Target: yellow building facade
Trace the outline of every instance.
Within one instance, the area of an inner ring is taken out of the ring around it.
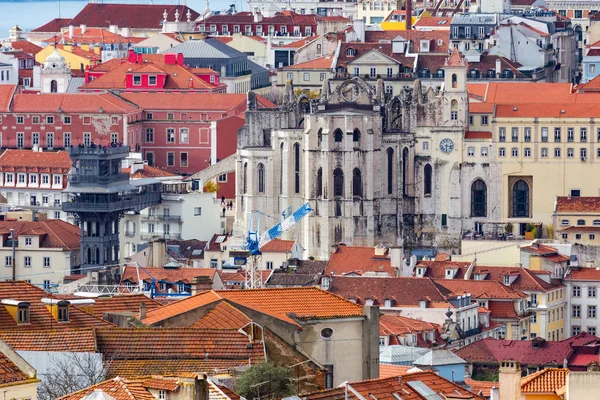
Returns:
[[[100,47],[94,47],[93,49],[88,45],[75,46],[71,45],[57,45],[56,49],[60,56],[64,57],[66,64],[69,65],[71,69],[77,69],[84,68],[87,66],[92,66],[101,61],[101,56]],[[36,54],[35,58],[36,62],[43,64],[48,56],[52,54],[55,48],[55,45],[49,45]]]

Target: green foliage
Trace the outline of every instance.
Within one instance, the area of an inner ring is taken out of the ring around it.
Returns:
[[[265,397],[278,399],[292,395],[295,391],[290,370],[285,367],[275,365],[271,363],[263,363],[248,368],[236,381],[234,387],[235,392],[246,398],[248,400],[252,400]]]
[[[505,233],[512,233],[513,231],[513,227],[512,223],[506,223],[504,227]]]
[[[532,224],[530,223],[527,223],[525,229],[526,232],[533,232],[535,228],[536,227]]]
[[[481,381],[494,382],[498,382],[499,378],[499,372],[498,370],[488,369],[474,369],[472,376],[473,381],[474,380]]]
[[[534,238],[538,238],[538,231],[537,227],[534,226],[533,231],[532,229],[533,236]]]
[[[213,193],[216,192],[220,189],[220,185],[214,181],[215,180],[211,180],[207,182],[203,189],[204,193],[205,192]]]
[[[552,225],[548,225],[547,228],[548,237],[551,239],[555,238],[554,237],[554,226]]]

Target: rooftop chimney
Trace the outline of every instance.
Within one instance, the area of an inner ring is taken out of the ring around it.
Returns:
[[[85,34],[86,32],[86,24],[81,24],[80,26],[81,32],[81,34]]]
[[[501,361],[499,372],[499,387],[500,391],[499,396],[499,400],[512,400],[521,398],[521,368],[518,362],[511,360]]]
[[[147,314],[147,310],[145,302],[141,302],[140,304],[139,319],[142,320],[146,318]]]
[[[406,19],[405,28],[407,31],[412,29],[412,0],[405,0],[406,2],[406,8],[405,6],[406,14]]]
[[[74,35],[74,27],[73,25],[69,25],[69,36],[72,40],[72,38]]]

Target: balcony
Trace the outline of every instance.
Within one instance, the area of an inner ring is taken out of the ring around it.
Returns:
[[[87,198],[75,197],[69,201],[62,204],[62,211],[73,213],[82,212],[113,212],[124,211],[134,209],[140,210],[154,204],[160,203],[161,197],[161,192],[152,192],[143,194],[128,194],[119,197],[118,201],[107,201],[108,197],[99,196],[96,202]]]
[[[111,147],[87,147],[83,146],[81,147],[72,147],[68,149],[70,156],[93,155],[107,155],[128,154],[130,150],[129,146]]]
[[[479,327],[465,331],[464,334],[465,337],[468,337],[476,335],[481,333],[482,332],[482,328],[480,325]]]
[[[168,233],[152,232],[142,231],[140,234],[140,238],[143,240],[150,240],[164,238],[164,239],[179,240],[181,239],[181,234],[179,233]]]
[[[536,310],[538,306],[538,304],[539,303],[535,302],[528,301],[527,304],[527,310]]]
[[[182,222],[182,220],[181,216],[173,215],[156,214],[152,215],[141,215],[141,220],[150,221],[159,221],[178,222]]]
[[[79,184],[83,184],[87,183],[94,184],[107,184],[113,182],[129,181],[129,174],[120,173],[116,175],[103,176],[91,175],[68,175],[68,183]]]

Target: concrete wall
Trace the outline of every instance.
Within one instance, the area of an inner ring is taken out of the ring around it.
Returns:
[[[567,390],[565,400],[594,400],[598,398],[598,393],[600,393],[600,372],[595,371],[591,372],[577,372],[571,371],[567,376]]]

